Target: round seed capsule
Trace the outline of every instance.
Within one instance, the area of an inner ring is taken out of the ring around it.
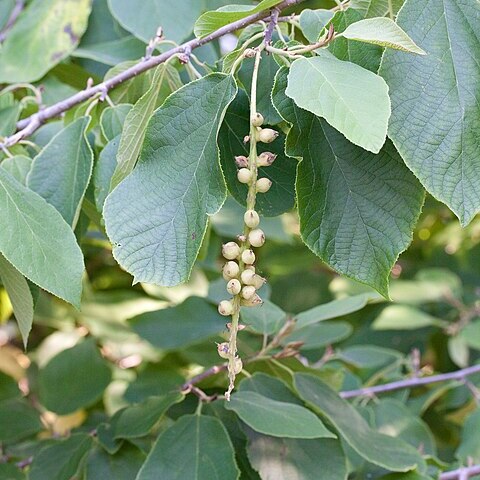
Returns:
[[[245,300],[250,300],[255,295],[256,291],[254,286],[246,286],[242,288],[241,295]]]
[[[247,168],[241,168],[237,173],[237,178],[240,183],[247,184],[252,180],[252,172]]]
[[[254,252],[250,249],[249,249],[242,251],[242,257],[241,255],[242,260],[245,264],[250,265],[254,263],[255,261],[255,256]]]
[[[260,193],[265,193],[269,190],[272,185],[272,183],[270,179],[266,178],[261,178],[257,180],[256,185],[256,191]]]
[[[248,235],[248,239],[250,243],[253,247],[260,247],[264,245],[265,241],[265,236],[264,232],[260,229],[255,229],[251,231],[250,231]]]
[[[251,119],[251,124],[256,127],[260,127],[264,122],[264,118],[263,115],[258,112],[256,112],[252,114]]]
[[[226,288],[229,294],[230,293],[232,295],[237,295],[241,290],[241,285],[238,279],[232,279],[227,283],[227,287]]]
[[[254,278],[255,274],[252,270],[244,270],[241,274],[241,280],[244,285],[253,285]]]
[[[222,343],[218,343],[217,346],[217,350],[220,357],[226,359],[228,358],[229,346],[228,342],[224,342]]]
[[[267,167],[273,164],[277,156],[276,154],[269,152],[262,152],[257,158],[257,166],[262,167]]]
[[[252,279],[251,283],[257,290],[260,289],[265,283],[266,281],[267,280],[259,275],[255,274]]]
[[[248,158],[244,156],[235,156],[235,162],[238,168],[244,168],[248,167]]]
[[[218,307],[218,311],[221,315],[226,316],[230,316],[233,312],[233,305],[231,301],[227,300],[224,300],[219,303]]]
[[[257,306],[262,304],[263,302],[261,298],[258,294],[254,293],[256,294],[250,299],[247,300],[242,298],[241,303],[242,306],[251,307]]]
[[[234,367],[234,374],[237,375],[241,372],[243,368],[243,364],[241,359],[238,357],[235,358]]]
[[[260,222],[260,219],[258,213],[254,210],[247,210],[244,215],[244,221],[246,225],[250,228],[254,228],[258,226]]]
[[[226,259],[231,260],[232,260],[238,257],[240,253],[240,248],[238,244],[234,242],[228,242],[222,246],[222,254]]]
[[[229,261],[224,265],[223,270],[223,276],[225,280],[230,280],[230,279],[238,277],[239,273],[239,266],[236,262],[232,261]]]
[[[278,132],[274,130],[269,128],[264,128],[266,129],[260,129],[257,133],[257,140],[260,142],[266,143],[270,143],[274,141],[278,136],[279,134]]]

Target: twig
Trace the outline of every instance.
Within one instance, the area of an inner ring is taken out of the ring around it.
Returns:
[[[476,365],[458,371],[425,377],[420,378],[416,377],[405,380],[369,387],[359,389],[340,392],[340,396],[343,398],[349,398],[361,396],[371,396],[380,393],[407,388],[411,388],[432,383],[436,383],[451,380],[457,380],[464,381],[467,376],[472,375],[476,373],[480,373],[480,365]]]
[[[475,465],[468,467],[463,467],[456,470],[451,471],[442,473],[439,478],[441,480],[458,480],[467,479],[480,474],[480,465]]]
[[[17,0],[9,18],[4,28],[0,33],[0,43],[2,43],[6,38],[9,32],[15,23],[18,17],[22,11],[24,7],[25,1],[23,0]]]
[[[270,45],[272,42],[272,36],[276,26],[278,22],[279,12],[278,8],[274,8],[272,11],[267,29],[265,31],[265,35],[264,39],[265,45]]]
[[[64,100],[42,110],[18,122],[17,125],[18,132],[4,140],[3,146],[9,147],[32,134],[44,123],[48,120],[59,116],[63,113],[75,106],[96,95],[112,88],[150,69],[151,69],[164,62],[174,55],[185,53],[202,46],[227,34],[238,30],[265,18],[271,15],[269,10],[264,10],[227,25],[199,39],[193,39],[177,47],[171,49],[159,55],[146,60],[142,60],[133,66],[106,81],[94,86],[87,88]],[[280,10],[296,5],[304,0],[285,0],[276,6]]]

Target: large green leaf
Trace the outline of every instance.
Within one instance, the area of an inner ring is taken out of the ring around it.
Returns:
[[[84,196],[91,176],[93,165],[93,154],[85,133],[91,117],[81,117],[56,134],[52,139],[35,158],[27,178],[27,184],[30,189],[36,192],[57,209],[68,224],[74,226],[77,222]]]
[[[44,428],[41,421],[39,412],[25,399],[12,398],[0,402],[0,441],[7,444],[19,441],[36,434]]]
[[[398,438],[388,436],[372,430],[365,420],[349,403],[342,399],[322,381],[313,375],[299,373],[294,376],[295,387],[302,399],[314,408],[336,428],[343,439],[360,455],[372,463],[392,471],[407,471],[422,463],[422,459],[417,450]]]
[[[113,253],[119,264],[134,276],[134,281],[171,286],[187,280],[199,251],[207,225],[207,215],[211,215],[218,211],[226,196],[225,185],[218,159],[217,134],[226,109],[236,94],[236,86],[233,77],[222,74],[211,74],[187,85],[171,95],[152,117],[146,131],[145,141],[137,167],[128,177],[115,188],[105,201],[104,214],[107,232],[114,246]]]
[[[351,0],[350,5],[351,9],[358,10],[364,17],[364,18],[381,17],[389,15],[396,15],[403,3],[403,0]]]
[[[0,230],[0,251],[10,263],[26,277],[44,289],[79,307],[82,286],[81,282],[84,269],[83,257],[72,230],[63,219],[57,210],[36,193],[28,189],[16,180],[4,169],[0,167],[0,216],[8,227]]]
[[[89,435],[82,433],[72,434],[68,439],[59,441],[45,447],[35,456],[29,471],[29,480],[62,480],[74,478],[79,470],[82,463],[89,451],[93,442],[93,438]]]
[[[448,205],[466,226],[480,209],[480,163],[477,158],[480,147],[480,90],[472,85],[477,85],[480,78],[480,2],[467,0],[408,0],[398,15],[398,23],[416,43],[422,46],[428,53],[424,58],[386,50],[380,72],[390,87],[392,102],[392,116],[389,128],[389,135],[406,163],[432,195]]]
[[[317,57],[297,59],[293,62],[288,77],[288,84],[286,90],[286,95],[294,100],[299,107],[326,119],[328,123],[344,134],[347,139],[371,152],[378,153],[381,149],[385,142],[390,111],[390,102],[388,94],[388,87],[382,78],[352,63],[341,61],[333,56],[323,54]]]
[[[335,435],[328,430],[316,415],[304,407],[291,403],[277,401],[252,391],[240,391],[232,396],[231,401],[225,404],[226,410],[233,410],[240,418],[244,422],[256,431],[265,434],[277,437],[296,438],[335,438]]]
[[[27,281],[0,252],[0,278],[9,296],[24,344],[26,349],[29,333],[33,324],[34,305],[33,298]]]
[[[145,463],[137,476],[137,480],[176,480],[180,479],[197,480],[236,480],[240,473],[236,464],[232,444],[224,427],[220,421],[213,417],[196,415],[184,415],[174,424],[160,435],[149,454]]]
[[[228,188],[233,197],[243,205],[246,205],[248,186],[239,182],[237,178],[237,168],[233,157],[240,155],[249,156],[249,145],[243,142],[244,137],[249,133],[250,121],[249,103],[248,98],[243,90],[239,90],[238,95],[228,109],[219,133],[218,141],[222,166],[226,179]],[[278,156],[275,161],[270,167],[263,167],[259,169],[259,176],[268,178],[273,182],[269,192],[256,196],[256,210],[263,216],[276,216],[293,208],[295,201],[295,174],[297,162],[285,155],[284,148],[285,136],[281,132],[279,136],[274,142],[267,144],[258,144],[258,152],[270,151]]]
[[[91,6],[91,0],[36,0],[31,2],[15,23],[0,51],[0,63],[3,67],[0,71],[0,83],[28,82],[40,79],[55,65],[67,56],[77,45],[86,28]]]
[[[277,4],[281,3],[282,0],[263,0],[255,6],[231,5],[220,9],[216,11],[209,11],[200,16],[195,23],[194,32],[197,37],[202,37],[228,24],[236,21],[258,12],[269,9]]]
[[[108,142],[102,150],[94,166],[93,178],[95,203],[98,211],[101,212],[106,198],[110,190],[110,185],[112,176],[117,166],[117,153],[120,141],[120,135],[119,135]]]
[[[398,256],[410,243],[413,228],[419,216],[424,197],[423,190],[407,168],[391,143],[387,142],[379,154],[375,155],[355,146],[323,120],[295,106],[284,94],[287,70],[284,66],[279,72],[273,94],[274,103],[284,118],[293,125],[286,142],[287,155],[304,158],[298,168],[296,189],[302,239],[310,249],[337,271],[375,288],[384,296],[388,296],[388,275]]]
[[[333,17],[335,13],[330,10],[320,9],[317,10],[305,9],[300,13],[299,22],[302,32],[309,42],[314,43],[318,41],[321,33]]]
[[[83,407],[90,406],[100,398],[111,379],[111,371],[101,356],[93,339],[88,339],[73,347],[63,351],[51,359],[41,371],[39,377],[40,399],[43,405],[48,409],[62,415],[71,413]]]
[[[180,305],[166,309],[144,313],[132,319],[132,328],[140,336],[158,348],[167,349],[179,348],[202,340],[220,332],[224,328],[225,318],[220,315],[215,307],[202,298],[196,297],[189,297]],[[179,325],[183,326],[179,329]]]
[[[100,124],[102,132],[107,141],[110,141],[122,133],[123,125],[128,114],[132,108],[132,104],[119,104],[112,107],[108,107],[103,110],[100,119]]]
[[[259,473],[263,480],[347,480],[347,470],[346,459],[339,441],[331,439],[317,439],[307,440],[301,439],[277,438],[259,434],[249,429],[246,433],[249,440],[247,450],[248,457],[252,465]]]
[[[0,167],[5,169],[17,180],[25,186],[27,181],[27,176],[31,168],[32,164],[32,159],[24,155],[15,155],[15,156],[7,158],[1,162]]]
[[[282,309],[267,299],[262,305],[262,308],[258,308],[242,307],[240,313],[242,322],[254,331],[266,335],[271,335],[279,331],[286,321],[287,315]]]
[[[480,462],[480,444],[478,440],[478,433],[480,430],[480,409],[478,408],[467,417],[463,426],[461,438],[461,442],[456,452],[455,457],[467,464],[470,458],[476,463]]]
[[[416,45],[413,41],[393,20],[386,18],[374,18],[372,19],[367,19],[356,22],[348,26],[342,33],[343,37],[349,39],[377,45],[416,54],[424,55],[427,53]]]
[[[204,8],[203,2],[199,0],[191,1],[172,2],[171,0],[144,0],[138,2],[133,9],[131,0],[108,0],[110,10],[117,21],[127,30],[146,43],[155,36],[157,29],[161,26],[165,36],[170,40],[180,42],[184,40],[191,34],[193,24]]]
[[[147,125],[159,100],[163,101],[170,93],[178,88],[181,84],[177,70],[167,64],[161,64],[156,68],[151,85],[147,92],[140,98],[126,116],[124,125],[117,154],[117,166],[111,181],[111,187],[112,189],[126,177],[133,170],[140,152],[145,136]]]

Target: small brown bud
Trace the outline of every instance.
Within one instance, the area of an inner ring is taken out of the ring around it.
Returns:
[[[243,298],[246,300],[250,300],[255,295],[256,291],[254,286],[246,286],[242,288],[241,293],[242,298]]]
[[[230,280],[230,279],[238,277],[239,273],[239,266],[236,262],[232,261],[229,261],[224,265],[222,273],[225,280]]]
[[[231,301],[227,300],[224,300],[219,303],[218,307],[218,311],[221,315],[225,316],[229,316],[232,315],[233,311],[233,305]]]
[[[260,222],[260,219],[258,213],[254,210],[247,210],[244,215],[244,221],[246,225],[250,228],[254,228],[258,226]]]
[[[237,178],[240,183],[247,184],[251,182],[252,178],[252,173],[249,169],[245,168],[241,168],[237,173]]]
[[[243,235],[237,235],[237,237],[236,237],[238,241],[243,243],[244,242],[248,239],[247,238],[246,236],[242,234]]]
[[[269,128],[264,128],[266,129],[260,129],[257,133],[257,140],[260,142],[266,143],[270,143],[274,141],[278,136],[279,134],[278,132],[274,130]]]
[[[250,243],[253,247],[260,247],[264,245],[265,241],[265,236],[264,232],[260,229],[255,229],[251,231],[250,231],[248,235],[248,239]]]
[[[236,259],[240,254],[240,248],[238,244],[234,242],[228,242],[228,243],[222,245],[222,254],[226,259],[231,260]]]
[[[264,177],[257,180],[256,185],[256,191],[260,193],[265,193],[271,188],[272,184],[271,180],[267,178]]]
[[[227,287],[226,288],[229,294],[230,293],[232,295],[237,295],[241,290],[242,287],[238,279],[232,279],[227,283]]]
[[[254,112],[256,113],[253,113],[250,120],[252,125],[255,127],[261,127],[264,122],[264,118],[262,114],[258,112]]]
[[[263,152],[258,156],[257,161],[257,166],[262,167],[267,167],[273,164],[273,163],[277,157],[277,155],[273,153],[269,152]]]
[[[248,158],[242,155],[238,156],[235,156],[235,162],[238,168],[247,168],[248,166]]]
[[[224,342],[222,343],[217,343],[217,350],[220,357],[226,359],[228,358],[229,349],[229,345],[228,342]]]
[[[242,252],[241,258],[244,263],[248,265],[250,265],[254,263],[255,261],[255,256],[254,252],[250,249],[247,249]]]

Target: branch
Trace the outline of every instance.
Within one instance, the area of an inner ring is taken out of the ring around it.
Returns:
[[[451,471],[442,473],[439,478],[441,480],[466,480],[473,476],[480,475],[480,465],[475,465],[468,467],[463,467],[456,470]]]
[[[19,131],[15,134],[6,138],[0,146],[6,148],[10,147],[36,131],[45,122],[60,115],[75,106],[98,94],[104,94],[114,87],[138,75],[163,63],[173,56],[187,53],[212,41],[270,16],[270,9],[268,9],[251,15],[223,27],[200,39],[193,39],[164,53],[139,62],[133,66],[108,80],[97,85],[87,88],[64,100],[42,110],[18,122],[17,127]],[[279,10],[299,4],[304,0],[284,0],[275,7]]]
[[[376,386],[340,392],[340,396],[345,399],[360,396],[371,396],[375,394],[406,388],[411,388],[423,385],[451,380],[459,380],[464,381],[467,376],[477,373],[480,373],[480,365],[476,365],[454,372],[418,378],[420,377],[417,377]]]
[[[15,23],[18,17],[22,11],[24,7],[25,1],[23,0],[17,0],[12,11],[10,16],[4,28],[0,33],[0,43],[2,43],[6,38],[9,32]]]

